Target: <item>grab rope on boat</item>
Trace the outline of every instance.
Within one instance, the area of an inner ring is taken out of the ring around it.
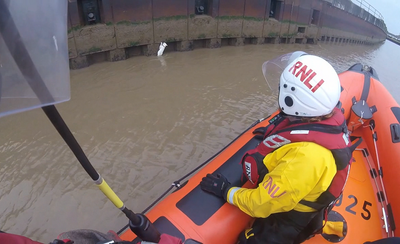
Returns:
[[[371,131],[373,140],[376,159],[377,165],[376,165],[378,172],[376,172],[375,167],[371,163],[368,157],[369,154],[366,148],[358,149],[355,150],[363,151],[362,152],[369,166],[372,178],[378,191],[377,194],[378,200],[381,205],[382,215],[382,219],[384,223],[383,227],[387,233],[388,237],[394,236],[394,220],[391,219],[391,207],[388,202],[386,193],[383,181],[383,172],[382,168],[380,164],[379,156],[376,142],[377,140],[377,134],[374,130],[375,124],[374,120],[370,120],[369,125],[363,126],[364,128],[369,127]],[[379,182],[378,184],[377,177],[379,177]]]
[[[374,131],[375,125],[375,124],[374,120],[371,120],[369,124],[370,129],[372,134],[375,152],[376,156],[378,171],[379,178],[382,189],[380,189],[380,192],[384,195],[382,196],[381,194],[379,195],[381,199],[379,200],[383,200],[386,204],[386,207],[390,209],[390,205],[388,202],[386,192],[383,181],[383,171],[381,166],[376,142],[377,140],[377,132]],[[393,226],[391,226],[387,215],[385,210],[385,206],[382,206],[383,219],[385,224],[385,229],[388,234],[388,237],[393,236],[394,236]],[[390,232],[389,230],[389,226],[391,230]]]
[[[363,128],[368,128],[371,130],[374,147],[374,151],[376,156],[376,165],[372,165],[368,157],[370,152],[365,148],[357,148],[356,150],[362,151],[363,154],[369,166],[371,175],[377,190],[377,198],[381,205],[383,225],[388,237],[394,236],[395,225],[391,207],[388,201],[383,181],[383,173],[379,157],[377,146],[377,132],[374,131],[375,125],[375,121],[372,119],[374,114],[377,110],[375,105],[371,106],[368,105],[367,100],[369,94],[371,83],[371,79],[376,73],[372,67],[365,65],[360,70],[364,75],[364,82],[360,99],[358,101],[355,96],[352,99],[351,115],[348,121],[349,131],[351,132],[355,130],[360,126]],[[377,177],[379,177],[379,184],[377,178]]]

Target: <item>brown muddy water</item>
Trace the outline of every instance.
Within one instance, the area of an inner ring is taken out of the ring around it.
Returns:
[[[256,120],[266,116],[274,110],[275,96],[269,93],[261,71],[261,66],[264,61],[291,51],[301,50],[324,57],[340,72],[359,62],[371,65],[376,69],[381,80],[399,103],[400,97],[399,66],[400,46],[387,41],[383,44],[374,46],[341,45],[337,44],[301,45],[253,45],[237,47],[224,47],[217,49],[199,49],[189,52],[165,52],[163,57],[137,57],[118,62],[96,64],[84,69],[71,71],[71,82],[72,96],[70,101],[56,106],[94,166],[128,207],[136,212],[141,212],[175,181],[212,156]],[[35,240],[48,243],[60,233],[69,230],[82,228],[103,231],[118,230],[128,223],[126,218],[105,198],[82,168],[42,111],[38,109],[32,111],[0,118],[0,230],[25,235]]]

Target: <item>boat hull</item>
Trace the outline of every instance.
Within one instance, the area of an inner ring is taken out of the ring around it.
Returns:
[[[391,129],[395,124],[399,125],[400,117],[400,107],[380,82],[374,70],[367,72],[362,71],[363,65],[355,65],[347,71],[340,74],[342,88],[341,99],[341,105],[347,120],[359,122],[352,111],[353,102],[365,99],[369,106],[375,106],[376,110],[372,119],[366,120],[360,125],[352,124],[352,138],[362,138],[363,142],[359,145],[353,155],[354,159],[343,195],[337,202],[329,216],[330,220],[343,223],[345,230],[335,235],[321,234],[309,239],[305,243],[328,243],[332,242],[351,243],[362,243],[384,238],[394,234],[399,237],[399,231],[393,232],[394,221],[400,219],[400,199],[395,190],[400,184],[400,177],[396,177],[400,169],[400,163],[396,159],[400,158],[400,143],[392,141],[393,134],[396,135],[396,129]],[[166,197],[146,214],[160,232],[175,236],[192,243],[214,243],[229,244],[236,243],[239,233],[251,224],[252,219],[237,208],[214,196],[201,190],[199,184],[206,174],[215,172],[223,174],[235,186],[247,187],[241,183],[242,169],[240,162],[241,158],[246,151],[255,147],[260,141],[251,132],[256,128],[269,125],[268,118],[254,125],[236,139],[232,143],[192,177],[180,188]],[[120,236],[126,240],[132,240],[137,237],[127,228]],[[374,140],[372,135],[375,131],[379,135],[379,140]],[[379,175],[380,170],[379,165],[384,171],[383,179]],[[374,131],[370,125],[370,120],[374,120]],[[383,195],[387,198],[382,201]]]

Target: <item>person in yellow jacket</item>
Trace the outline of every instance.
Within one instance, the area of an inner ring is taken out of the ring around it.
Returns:
[[[255,219],[252,228],[243,231],[239,237],[239,244],[278,243],[301,243],[317,228],[322,227],[322,212],[330,206],[338,196],[337,192],[342,192],[348,172],[352,151],[347,150],[348,136],[345,130],[344,116],[336,106],[338,104],[341,90],[339,78],[332,66],[325,60],[316,56],[306,54],[296,58],[285,68],[280,77],[279,101],[280,117],[274,123],[272,129],[268,127],[263,130],[263,140],[258,147],[265,147],[246,154],[242,161],[244,173],[249,181],[254,184],[255,188],[232,187],[223,175],[209,174],[203,178],[200,185],[203,190],[223,198],[227,201]],[[329,193],[332,181],[337,176],[340,189],[334,189],[334,194]],[[324,132],[329,126],[338,130],[337,134],[333,135]],[[317,218],[318,224],[309,231],[309,227],[318,214],[321,218]],[[343,146],[336,148],[328,143],[332,141]],[[306,129],[309,124],[311,129],[307,130],[296,130],[296,125]],[[323,128],[316,132],[312,132],[315,126]],[[321,133],[328,136],[321,137]],[[307,135],[297,135],[302,133]],[[324,126],[320,124],[329,124]]]
[[[227,201],[241,209],[244,212],[252,217],[265,218],[274,213],[286,212],[292,209],[303,212],[310,212],[314,211],[312,208],[298,203],[303,199],[311,201],[315,201],[321,193],[327,190],[336,172],[335,161],[330,150],[311,142],[299,142],[287,144],[283,146],[266,156],[263,161],[269,171],[256,189],[249,189],[237,187],[231,187],[227,193]],[[304,165],[310,162],[313,162],[312,165]]]

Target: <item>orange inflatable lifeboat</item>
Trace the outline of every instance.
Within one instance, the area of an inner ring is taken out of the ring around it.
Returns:
[[[356,64],[348,70],[338,75],[341,81],[342,89],[340,101],[342,110],[345,115],[352,140],[359,138],[363,139],[353,154],[354,159],[344,192],[328,216],[329,222],[325,225],[323,234],[314,236],[304,243],[349,243],[356,244],[400,235],[400,231],[396,229],[395,222],[400,222],[400,198],[396,188],[400,187],[400,119],[400,107],[390,94],[380,82],[374,69],[360,64]],[[244,152],[255,147],[260,141],[251,133],[255,128],[268,125],[268,120],[264,119],[258,121],[225,148],[192,177],[150,210],[146,215],[160,232],[181,238],[185,243],[222,244],[231,244],[236,243],[238,234],[249,225],[252,219],[237,208],[216,197],[201,190],[199,184],[202,178],[208,173],[217,172],[223,174],[234,186],[241,186],[242,167],[239,163]],[[128,227],[120,231],[121,238],[125,240],[132,240],[137,237]]]

